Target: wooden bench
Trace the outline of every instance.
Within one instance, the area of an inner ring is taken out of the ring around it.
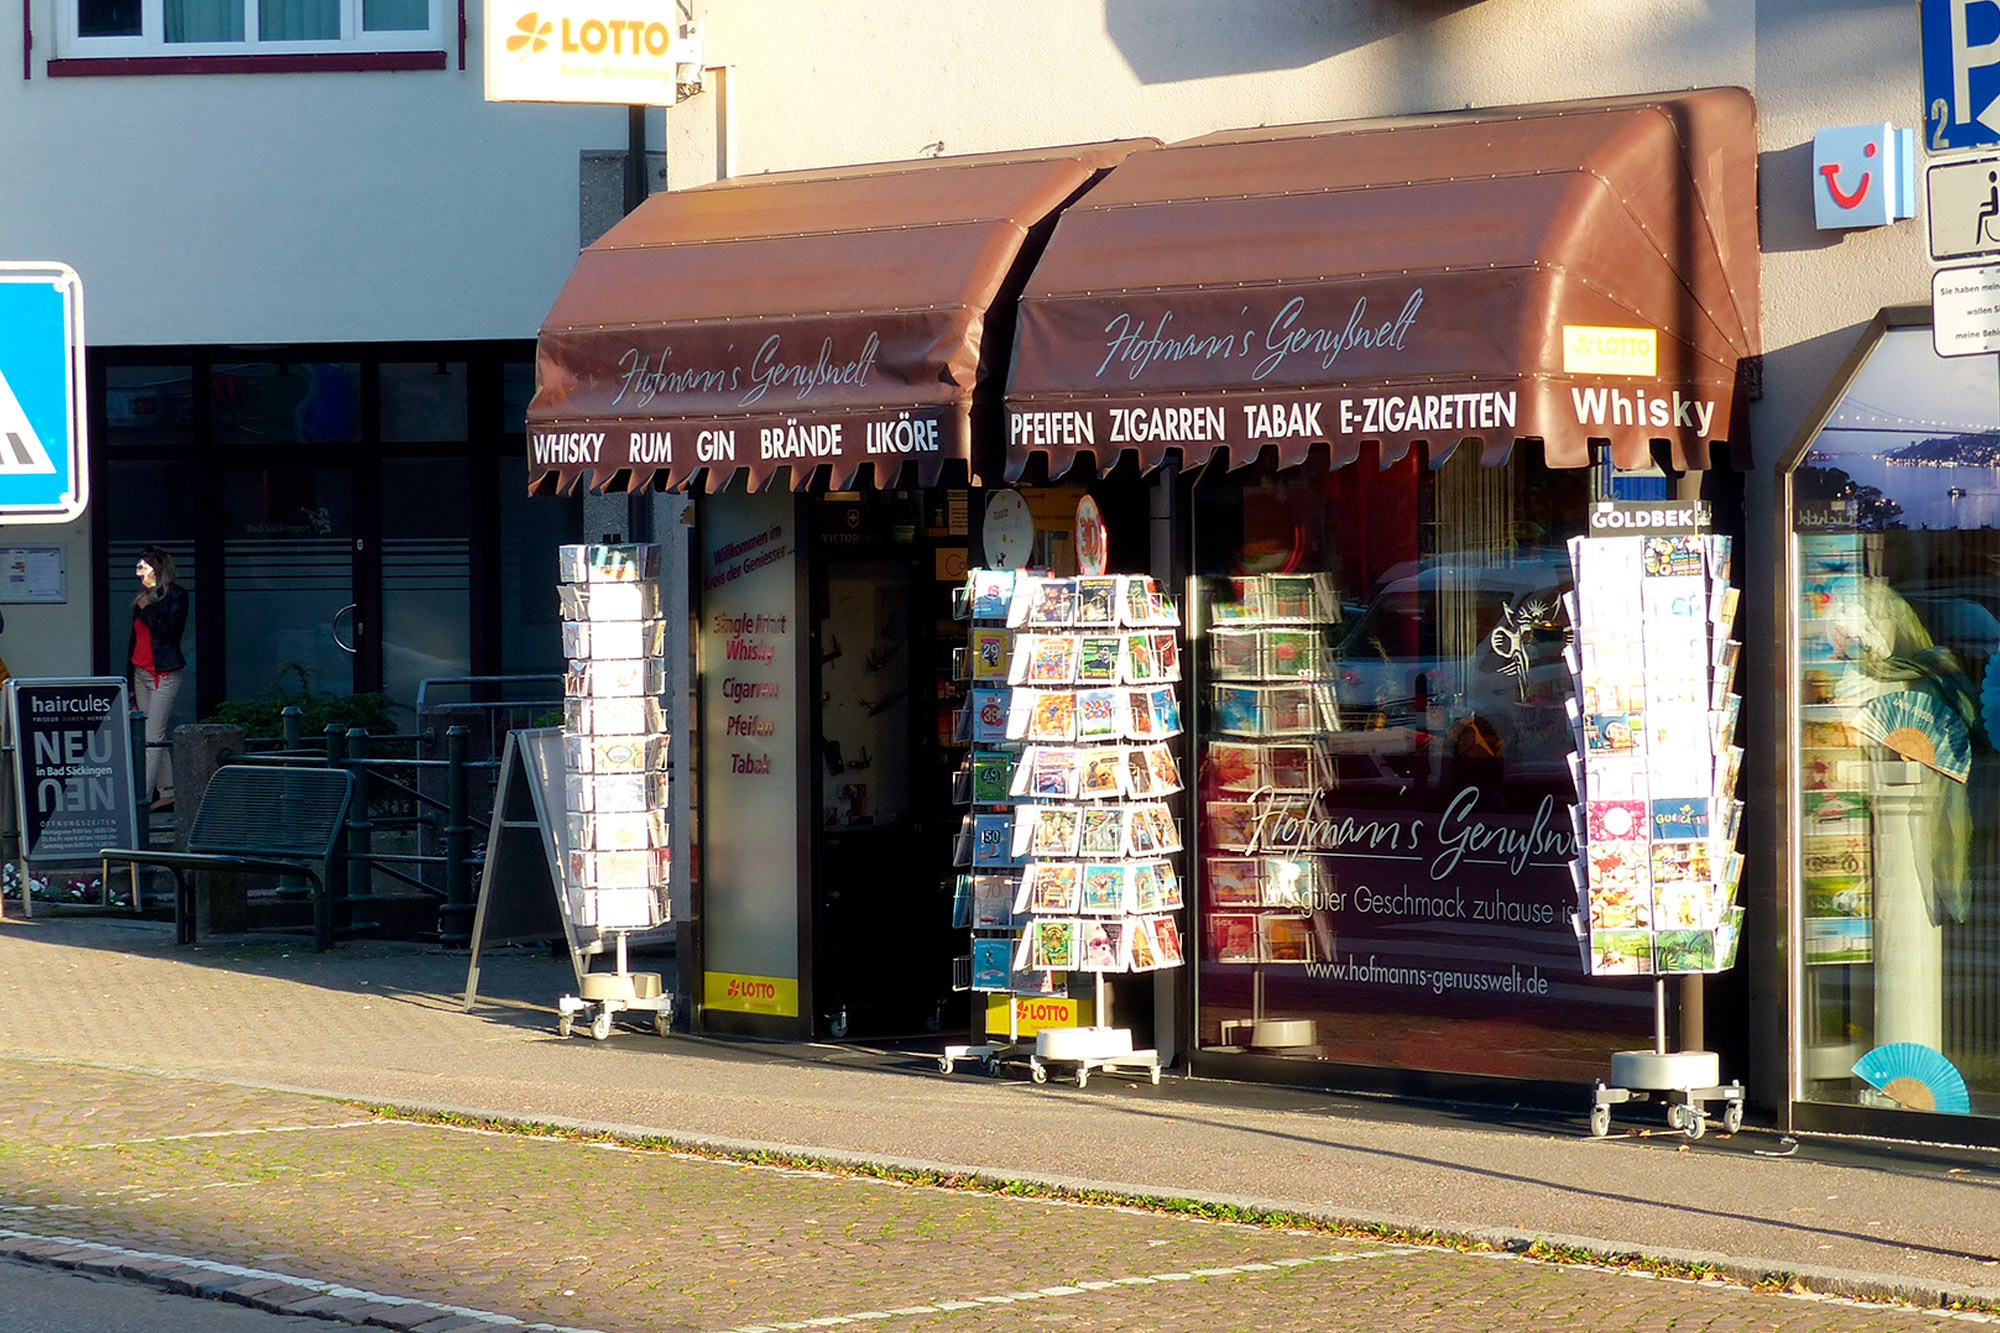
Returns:
[[[99,854],[107,883],[111,864],[167,869],[175,877],[174,911],[177,943],[194,943],[196,936],[196,904],[189,872],[264,873],[304,876],[312,885],[315,948],[328,951],[333,945],[332,887],[342,854],[347,813],[354,789],[353,775],[341,769],[231,764],[218,769],[210,779],[190,829],[185,852],[105,847]]]

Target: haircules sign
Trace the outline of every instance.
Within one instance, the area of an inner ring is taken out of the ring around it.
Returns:
[[[136,846],[137,835],[126,683],[117,677],[55,680],[15,680],[8,686],[7,733],[13,742],[12,771],[22,837],[22,859],[31,864],[57,864],[96,861],[100,848]]]
[[[698,23],[678,23],[652,6],[629,6],[622,0],[487,0],[485,11],[485,100],[637,105],[675,105],[680,85],[698,83],[702,54]]]

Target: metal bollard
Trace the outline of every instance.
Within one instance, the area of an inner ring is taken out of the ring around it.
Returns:
[[[323,951],[332,949],[335,930],[336,899],[344,896],[347,885],[347,838],[336,839],[334,852],[323,872],[325,878],[319,893],[315,894],[313,916],[316,949]],[[348,742],[346,730],[336,724],[326,727],[324,738],[327,765],[331,768],[343,769],[347,767]]]
[[[304,716],[302,708],[297,705],[289,705],[282,712],[282,736],[283,750],[288,754],[300,751],[303,747],[303,726]]]
[[[373,825],[370,818],[369,777],[366,763],[368,756],[368,731],[355,726],[347,731],[347,762],[355,780],[349,823],[344,908],[338,915],[345,918],[344,927],[349,933],[373,932],[379,928],[371,863]]]
[[[439,914],[441,943],[449,947],[469,946],[475,906],[470,865],[471,830],[468,820],[467,770],[468,728],[456,724],[446,731],[447,783],[447,809],[444,836],[445,872],[445,899]]]

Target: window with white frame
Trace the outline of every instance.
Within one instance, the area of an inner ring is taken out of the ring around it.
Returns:
[[[443,49],[445,0],[63,0],[61,56],[79,58],[160,55],[185,56],[378,52]]]

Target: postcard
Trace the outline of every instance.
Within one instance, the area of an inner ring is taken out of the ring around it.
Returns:
[[[1124,751],[1125,775],[1125,791],[1136,799],[1162,796],[1168,793],[1155,790],[1152,770],[1147,760],[1147,750],[1152,747],[1129,747]]]
[[[1125,854],[1131,815],[1127,808],[1116,806],[1084,807],[1080,812],[1080,825],[1077,855],[1085,857],[1117,857]]]
[[[1316,863],[1313,858],[1266,857],[1262,871],[1263,906],[1304,909],[1314,905]]]
[[[1700,535],[1658,536],[1643,538],[1643,573],[1649,577],[1699,576],[1707,571],[1708,553],[1705,537]]]
[[[1591,888],[1587,895],[1589,921],[1592,929],[1649,928],[1652,923],[1652,893],[1644,888],[1628,887]]]
[[[1215,628],[1207,635],[1212,678],[1223,681],[1259,679],[1263,673],[1262,631],[1252,629],[1231,629]]]
[[[1138,856],[1152,856],[1162,852],[1161,827],[1155,814],[1165,808],[1154,804],[1139,804],[1127,808],[1126,841],[1122,846],[1119,854]]]
[[[1665,974],[1713,971],[1717,966],[1715,929],[1661,930],[1654,935],[1655,971]]]
[[[1648,812],[1646,802],[1634,800],[1593,800],[1586,803],[1586,814],[1588,839],[1592,844],[1615,841],[1648,840]]]
[[[1077,856],[1080,836],[1080,814],[1075,808],[1057,805],[1024,806],[1016,811],[1015,856],[1018,861],[1030,854],[1037,858]],[[1022,829],[1024,823],[1027,827],[1025,838]]]
[[[1026,738],[1035,741],[1066,741],[1075,739],[1076,725],[1076,701],[1073,692],[1065,690],[1015,691],[1015,703],[1019,705],[1021,693],[1030,694],[1025,731]]]
[[[1229,964],[1256,963],[1260,961],[1257,934],[1257,915],[1213,913],[1207,917],[1207,931],[1211,957],[1215,962]]]
[[[1076,580],[1068,578],[1042,578],[1033,581],[1034,586],[1028,603],[1026,622],[1030,627],[1063,628],[1074,624],[1077,610],[1077,593]]]
[[[1656,902],[1663,902],[1662,893],[1668,885],[1710,881],[1713,877],[1709,842],[1705,840],[1686,840],[1671,842],[1654,842],[1651,847],[1651,869]]]
[[[1107,915],[1123,915],[1131,910],[1128,867],[1121,863],[1093,863],[1082,866],[1077,910],[1084,914]]]
[[[1183,964],[1183,954],[1181,938],[1177,923],[1172,918],[1164,916],[1146,918],[1145,926],[1150,933],[1161,967],[1174,967]]]
[[[1224,734],[1249,737],[1263,736],[1262,687],[1218,684],[1211,687],[1213,729]]]
[[[1267,914],[1258,918],[1260,954],[1264,963],[1308,963],[1313,961],[1312,934],[1308,918],[1303,915],[1285,915]]]
[[[1075,671],[1076,683],[1086,685],[1108,685],[1117,683],[1123,654],[1123,635],[1078,635],[1078,649]]]
[[[1078,950],[1079,922],[1071,918],[1034,919],[1027,933],[1031,941],[1030,961],[1032,968],[1048,970],[1075,970],[1078,964]]]
[[[1013,755],[1005,752],[978,752],[971,757],[971,801],[975,804],[992,804],[1006,801],[1010,798],[1015,760]]]
[[[1001,866],[1013,864],[1012,845],[1013,813],[977,813],[972,816],[972,864],[976,866]]]
[[[1213,844],[1221,850],[1254,851],[1260,819],[1259,806],[1250,802],[1209,801],[1205,803],[1204,812]]]
[[[1031,864],[1023,874],[1022,883],[1027,912],[1034,915],[1075,913],[1079,891],[1081,868],[1078,863],[1063,861],[1039,861]]]
[[[1118,603],[1119,579],[1115,576],[1083,576],[1076,580],[1077,595],[1075,623],[1080,626],[1115,626],[1118,622]]]
[[[1125,777],[1126,759],[1123,746],[1097,746],[1079,750],[1078,797],[1082,799],[1102,799],[1124,794],[1126,787]]]
[[[1647,889],[1651,882],[1650,847],[1648,842],[1641,838],[1629,841],[1591,842],[1586,850],[1588,884],[1593,892],[1618,888]]]
[[[1213,740],[1203,747],[1202,756],[1203,781],[1212,789],[1220,792],[1249,794],[1264,786],[1262,767],[1264,746],[1244,742]]]
[[[1273,743],[1264,748],[1264,778],[1269,790],[1280,792],[1303,792],[1316,790],[1318,786],[1318,751],[1316,746],[1296,743]]]
[[[1005,992],[1009,987],[1014,940],[989,938],[972,940],[972,966],[971,987],[975,992]]]
[[[1271,629],[1263,632],[1264,674],[1271,679],[1294,680],[1316,677],[1322,673],[1322,642],[1318,630]]]
[[[1077,690],[1076,695],[1076,738],[1080,741],[1122,739],[1129,728],[1127,694],[1123,690],[1111,688]]]
[[[1153,734],[1164,738],[1178,735],[1182,730],[1182,719],[1178,693],[1172,686],[1163,685],[1146,692],[1153,723]]]
[[[975,744],[994,744],[1008,739],[1010,716],[1010,691],[1003,689],[985,689],[975,688],[969,692],[967,711],[971,719],[970,738]]]
[[[1129,633],[1125,636],[1120,678],[1130,684],[1149,684],[1160,678],[1160,665],[1152,636],[1147,633]]]
[[[1141,919],[1133,918],[1128,922],[1127,939],[1129,967],[1131,971],[1143,971],[1154,970],[1161,965],[1156,943],[1143,927]]]
[[[1078,751],[1072,748],[1053,746],[1039,746],[1030,750],[1022,766],[1028,773],[1026,795],[1037,800],[1077,800],[1080,781],[1080,761]]]
[[[975,628],[968,635],[968,645],[972,651],[972,680],[977,681],[1007,681],[1014,656],[1014,631],[1001,628]]]
[[[1154,882],[1161,910],[1177,910],[1183,906],[1183,896],[1179,879],[1172,861],[1163,860],[1152,863]]]
[[[1073,684],[1078,651],[1078,640],[1074,635],[1022,633],[1016,636],[1008,679],[1014,685],[1048,686]]]
[[[1127,970],[1128,962],[1126,942],[1130,923],[1121,920],[1091,920],[1080,923],[1082,941],[1077,970],[1093,972],[1121,972]]]
[[[1003,620],[1007,618],[1014,594],[1015,571],[1004,569],[979,569],[971,572],[969,579],[970,592],[969,607],[971,618],[982,620]]]
[[[1263,587],[1265,616],[1268,620],[1282,622],[1315,622],[1321,617],[1315,576],[1311,574],[1272,574],[1264,577]]]
[[[971,928],[975,930],[1010,929],[1014,923],[1013,905],[1018,888],[1018,877],[1009,874],[975,873],[972,877]]]
[[[1154,658],[1157,664],[1157,679],[1164,681],[1178,681],[1181,675],[1180,666],[1180,644],[1178,636],[1171,631],[1157,631],[1150,636]]]
[[[1156,744],[1143,747],[1140,751],[1151,778],[1150,795],[1165,796],[1181,790],[1182,784],[1177,764],[1170,745],[1165,744]]]
[[[1654,840],[1679,840],[1708,837],[1710,824],[1709,813],[1710,803],[1708,798],[1679,796],[1652,800],[1650,804],[1651,836]]]
[[[1063,987],[1056,981],[1055,974],[1047,971],[1038,971],[1028,968],[1026,960],[1030,950],[1028,934],[1024,929],[1020,938],[1020,944],[1015,957],[1015,970],[1010,980],[1009,990],[1016,996],[1050,996],[1062,993]]]
[[[1312,689],[1296,685],[1274,686],[1265,687],[1262,696],[1262,712],[1263,736],[1307,735],[1317,731],[1317,716]]]
[[[1593,930],[1590,936],[1590,972],[1596,975],[1647,975],[1653,973],[1653,936],[1649,930]]]
[[[1159,622],[1159,596],[1149,575],[1121,576],[1120,619],[1124,625],[1134,627],[1151,626]]]

